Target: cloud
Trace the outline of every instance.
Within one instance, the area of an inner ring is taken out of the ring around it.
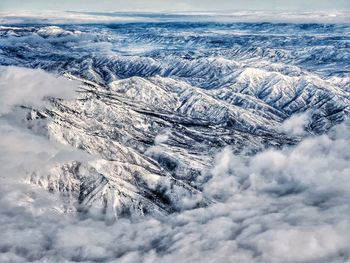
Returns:
[[[0,179],[1,200],[8,206],[12,206],[15,210],[18,205],[29,206],[36,213],[40,213],[47,210],[62,211],[61,203],[57,199],[53,205],[48,205],[52,199],[58,198],[32,186],[26,183],[28,176],[35,171],[43,171],[61,163],[74,160],[78,161],[89,160],[91,157],[79,150],[49,141],[43,134],[46,132],[42,130],[48,120],[37,119],[29,120],[26,118],[30,115],[35,117],[35,111],[18,107],[21,106],[28,106],[36,108],[43,107],[48,107],[49,103],[44,98],[48,96],[53,96],[61,98],[70,99],[75,98],[75,91],[77,87],[77,83],[53,76],[40,70],[36,70],[14,67],[0,67]],[[37,200],[34,205],[34,200]]]
[[[309,113],[305,112],[304,113],[292,115],[292,116],[283,122],[280,129],[281,131],[291,135],[298,136],[305,135],[306,131],[306,129],[309,119]]]
[[[170,134],[171,136],[171,131],[169,129],[165,129],[159,133],[155,138],[154,141],[155,145],[158,145],[166,142],[167,141],[168,141]]]
[[[17,67],[6,67],[0,66],[0,77],[1,81],[0,86],[0,115],[8,113],[12,110],[14,106],[22,106],[41,107],[48,104],[43,100],[47,97],[53,97],[65,99],[71,99],[75,96],[75,92],[78,84],[74,81],[70,81],[62,77],[56,77],[41,70],[36,70]]]
[[[325,135],[309,137],[295,146],[282,149],[269,149],[251,156],[235,156],[228,147],[217,154],[214,165],[207,175],[207,180],[203,185],[203,196],[216,201],[206,207],[187,209],[167,216],[121,219],[114,223],[87,217],[79,214],[64,214],[65,205],[60,196],[26,183],[26,178],[33,170],[46,168],[61,162],[86,158],[83,153],[49,141],[45,137],[35,134],[13,119],[21,117],[18,105],[45,106],[42,100],[44,96],[71,97],[71,82],[51,76],[41,71],[15,68],[2,68],[0,76],[3,101],[0,120],[0,262],[7,262],[97,262],[260,262],[345,262],[350,260],[350,176],[350,122],[346,121]],[[298,133],[304,117],[296,116],[288,120],[287,130]],[[165,129],[155,143],[161,144],[169,134]],[[21,87],[24,86],[25,97],[20,94]]]
[[[34,133],[45,133],[40,130],[48,120],[46,119],[35,118],[36,112],[26,108],[23,109],[19,106],[24,106],[35,109],[42,107],[50,107],[47,97],[52,97],[66,99],[72,99],[76,97],[77,82],[68,80],[62,77],[56,77],[41,70],[28,69],[17,67],[0,67],[0,133],[1,137],[0,144],[0,154],[1,166],[0,170],[3,177],[11,178],[22,170],[24,174],[25,169],[32,170],[48,166],[53,162],[63,162],[83,154],[75,149],[49,141],[46,137]],[[28,115],[34,116],[33,120],[28,120]]]
[[[74,148],[56,143],[48,140],[46,136],[46,132],[45,128],[49,120],[38,118],[36,111],[32,111],[31,108],[36,109],[43,107],[50,107],[49,97],[68,99],[72,99],[76,97],[77,82],[68,80],[62,77],[57,77],[38,69],[36,70],[17,67],[4,67],[0,66],[0,73],[0,173],[3,185],[9,183],[23,183],[30,172],[48,169],[52,166],[61,163],[74,160],[86,160],[90,158],[83,152]],[[24,106],[28,108],[20,108]]]
[[[146,17],[132,16],[127,16],[110,13],[101,14],[95,13],[73,12],[56,11],[32,12],[20,11],[15,13],[9,12],[1,12],[0,24],[24,24],[22,23],[31,24],[72,24],[76,23],[80,24],[101,23],[122,23],[139,22],[143,22],[152,21],[152,19]]]
[[[346,10],[350,10],[350,5],[347,0],[335,0],[331,2],[327,0],[310,0],[306,1],[298,0],[286,0],[282,1],[272,0],[265,1],[253,0],[221,0],[214,2],[207,0],[181,0],[176,2],[168,0],[135,0],[126,2],[119,0],[109,1],[111,0],[101,0],[97,2],[92,0],[76,1],[63,0],[59,2],[51,0],[32,0],[29,2],[25,2],[17,0],[2,0],[0,7],[5,10],[79,10],[89,10],[102,11],[111,10],[115,11],[120,10],[138,11],[173,10],[226,10],[230,9],[241,10],[322,10],[330,10],[335,9]]]
[[[59,197],[32,186],[17,182],[1,184],[0,199],[0,229],[2,236],[0,243],[0,261],[5,262],[24,262],[28,261],[49,262],[103,261],[108,262],[305,262],[345,262],[350,259],[349,246],[350,209],[348,201],[350,197],[350,136],[348,132],[350,122],[345,122],[331,131],[328,135],[309,137],[296,146],[278,150],[267,150],[250,157],[234,155],[228,147],[216,155],[215,164],[208,174],[209,179],[203,186],[205,196],[217,200],[206,208],[197,208],[166,216],[125,219],[121,219],[114,223],[79,216],[62,214],[62,203]],[[21,163],[24,168],[29,168],[23,156],[42,156],[42,151],[52,157],[50,142],[34,139],[28,134],[2,124],[0,133],[4,134],[7,126],[9,136],[14,138],[1,142],[6,147],[0,147],[1,151],[12,152],[7,159],[1,159],[0,163],[11,162]],[[18,147],[13,141],[18,139]]]
[[[246,22],[279,22],[302,23],[345,23],[350,21],[350,12],[347,10],[338,10],[330,12],[328,11],[290,11],[239,11],[235,10],[233,11],[172,11],[159,13],[136,12],[132,13],[114,12],[72,12],[56,11],[28,12],[24,11],[8,12],[0,12],[0,25],[29,24],[54,24],[58,25],[67,24],[93,24],[97,23],[104,24],[131,23],[144,22],[172,22],[180,20],[186,22],[221,22],[225,23]]]

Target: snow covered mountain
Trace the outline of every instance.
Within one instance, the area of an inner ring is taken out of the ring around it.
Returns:
[[[47,172],[38,171],[29,175],[29,181],[52,192],[60,193],[65,204],[65,212],[80,211],[98,215],[102,213],[109,218],[138,214],[167,214],[184,209],[207,205],[213,201],[202,196],[202,185],[218,151],[229,145],[236,154],[249,155],[268,148],[279,148],[295,144],[308,135],[324,133],[350,115],[350,43],[349,26],[341,24],[236,23],[176,22],[161,23],[129,23],[97,25],[8,25],[0,27],[0,64],[4,66],[16,66],[41,69],[80,83],[75,100],[66,100],[50,97],[50,107],[35,108],[23,106],[21,110],[24,114],[20,122],[35,133],[56,142],[82,150],[91,156],[91,160],[71,160],[59,165],[53,165]],[[301,123],[302,132],[292,133],[285,129],[285,125],[294,115],[307,115],[305,123]]]

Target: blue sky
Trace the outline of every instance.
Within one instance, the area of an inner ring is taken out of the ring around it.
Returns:
[[[132,11],[164,11],[168,10],[177,11],[206,11],[229,10],[235,9],[242,10],[288,10],[292,11],[343,10],[350,10],[350,0],[262,0],[177,0],[173,1],[167,0],[0,0],[0,11],[33,10],[65,10],[88,11],[123,11],[127,10]]]

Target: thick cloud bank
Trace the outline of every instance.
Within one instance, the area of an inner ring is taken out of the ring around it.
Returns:
[[[0,262],[204,262],[346,262],[350,260],[350,146],[349,121],[337,126],[327,135],[307,138],[297,146],[280,150],[268,150],[251,157],[236,156],[227,148],[217,155],[214,167],[208,173],[208,179],[204,186],[204,195],[217,201],[208,207],[189,210],[165,217],[136,219],[121,219],[114,223],[62,214],[61,203],[59,197],[27,184],[25,180],[27,173],[57,160],[83,158],[68,149],[62,148],[10,122],[8,116],[15,111],[13,106],[21,103],[41,106],[41,96],[50,96],[46,91],[37,96],[28,93],[25,97],[10,103],[1,110],[4,114],[0,123],[0,198]],[[285,128],[294,131],[304,120],[293,119]],[[2,72],[0,76],[15,83],[15,79]],[[2,85],[2,94],[8,94],[8,82]],[[43,75],[34,73],[31,81]],[[14,69],[20,73],[22,69]]]

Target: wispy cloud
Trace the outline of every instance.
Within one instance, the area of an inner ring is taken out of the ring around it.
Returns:
[[[138,13],[114,12],[105,12],[101,13],[93,12],[75,12],[53,11],[30,12],[28,11],[4,12],[0,12],[0,24],[85,24],[102,23],[106,24],[138,22],[166,22],[177,21],[194,22],[198,21],[205,22],[222,22],[226,23],[241,22],[269,22],[314,23],[318,22],[327,23],[341,23],[350,22],[350,15],[349,11],[337,11],[316,11],[312,12],[288,11],[200,11],[180,11],[152,13],[142,12]]]
[[[61,77],[56,77],[41,70],[37,70],[14,67],[6,67],[0,66],[0,77],[1,81],[0,86],[0,116],[10,112],[14,106],[22,105],[23,106],[33,106],[40,107],[48,104],[44,99],[46,97],[53,97],[65,99],[72,99],[75,95],[76,88],[78,84]]]

